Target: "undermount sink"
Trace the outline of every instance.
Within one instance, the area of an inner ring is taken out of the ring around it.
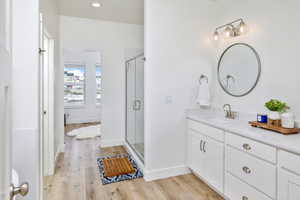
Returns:
[[[229,123],[237,120],[235,119],[230,119],[223,117],[225,118],[221,118],[217,117],[218,118],[212,118],[208,119],[218,123]]]

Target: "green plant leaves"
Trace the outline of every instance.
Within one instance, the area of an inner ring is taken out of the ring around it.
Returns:
[[[265,103],[265,107],[269,109],[270,111],[283,112],[288,108],[288,107],[285,102],[281,102],[281,101],[275,99],[271,99],[271,100]]]

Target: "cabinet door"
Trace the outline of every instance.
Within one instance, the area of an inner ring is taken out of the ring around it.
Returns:
[[[188,147],[188,165],[193,171],[197,173],[201,176],[203,176],[204,172],[203,173],[204,156],[203,151],[200,149],[202,148],[201,146],[204,140],[204,138],[202,135],[192,132],[194,131],[189,131]]]
[[[204,172],[203,176],[209,184],[210,184],[214,187],[221,192],[223,192],[223,188],[224,170],[224,144],[222,143],[206,137],[204,140],[203,146],[204,162]]]
[[[299,200],[300,198],[300,176],[298,176],[285,170],[281,169],[279,170],[278,195],[278,200]]]

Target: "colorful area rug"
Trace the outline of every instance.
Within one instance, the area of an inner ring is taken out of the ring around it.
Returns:
[[[143,177],[143,175],[141,171],[138,167],[136,163],[132,158],[130,155],[117,155],[115,156],[107,156],[101,157],[97,159],[97,164],[98,164],[101,181],[103,185],[109,184],[122,181],[129,180],[130,180]]]

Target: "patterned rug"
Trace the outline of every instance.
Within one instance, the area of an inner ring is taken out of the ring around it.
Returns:
[[[130,155],[118,155],[114,156],[107,156],[101,157],[97,159],[97,164],[98,164],[101,181],[103,185],[114,183],[127,180],[130,180],[143,177],[143,175],[141,171],[138,167],[136,163],[132,158]],[[103,160],[105,159],[114,158],[125,158],[123,157],[127,157],[130,162],[131,163],[134,170],[134,171],[135,172],[126,174],[115,176],[109,177],[105,176],[104,169],[104,164]]]

